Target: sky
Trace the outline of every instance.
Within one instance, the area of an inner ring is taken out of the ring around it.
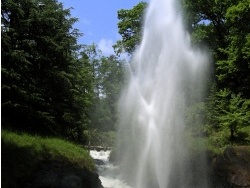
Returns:
[[[79,38],[78,43],[81,44],[91,44],[95,43],[98,47],[102,51],[104,55],[114,54],[112,46],[117,40],[122,39],[118,32],[117,24],[119,20],[118,21],[117,15],[117,11],[121,9],[130,9],[143,0],[57,0],[64,4],[64,8],[68,8],[72,7],[71,12],[71,16],[79,19],[77,23],[73,26],[81,31],[83,34],[83,36]],[[148,2],[148,0],[144,0],[144,1]]]

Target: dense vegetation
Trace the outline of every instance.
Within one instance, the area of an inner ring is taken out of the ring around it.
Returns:
[[[203,48],[211,54],[211,70],[206,79],[209,88],[207,94],[203,100],[196,100],[196,103],[190,102],[186,110],[187,118],[187,134],[190,140],[195,139],[199,144],[202,140],[208,143],[211,149],[222,148],[227,145],[236,144],[250,144],[250,76],[250,28],[248,23],[250,14],[249,0],[225,1],[209,0],[211,1],[203,0],[182,0],[181,3],[183,8],[182,12],[186,29],[190,33],[192,44],[194,48]],[[143,13],[147,6],[146,3],[141,2],[129,10],[123,10],[118,11],[118,18],[120,19],[118,26],[122,39],[116,43],[115,47],[118,54],[124,50],[128,53],[132,55],[140,41],[142,36],[140,28],[143,22]]]
[[[2,93],[2,128],[27,132],[44,136],[53,136],[83,144],[87,144],[90,140],[94,143],[113,143],[114,135],[111,131],[115,131],[118,117],[116,106],[122,86],[126,81],[125,62],[118,57],[124,51],[131,55],[139,44],[142,36],[143,16],[147,3],[141,2],[129,10],[118,10],[118,28],[122,39],[115,44],[114,48],[118,55],[104,57],[95,44],[91,45],[77,44],[77,38],[82,35],[78,29],[72,28],[77,19],[70,16],[70,9],[64,9],[62,4],[55,0],[2,0],[1,5],[1,13],[2,65],[1,69],[2,81],[1,89]],[[220,1],[214,0],[182,0],[184,23],[191,36],[193,47],[201,47],[209,51],[212,57],[211,66],[211,73],[206,77],[209,87],[208,92],[204,99],[190,104],[187,109],[187,130],[191,130],[192,134],[198,137],[206,138],[213,147],[223,147],[229,144],[249,144],[250,140],[250,56],[250,27],[248,23],[250,14],[249,0]],[[99,139],[93,140],[96,136]]]
[[[186,25],[191,35],[194,46],[207,46],[213,58],[213,64],[212,62],[213,71],[209,79],[210,91],[204,103],[205,107],[204,129],[209,137],[209,141],[215,147],[222,147],[229,144],[249,144],[250,138],[250,93],[249,89],[250,83],[250,28],[247,22],[250,13],[249,0],[225,1],[202,1],[182,0],[185,10]]]
[[[82,140],[81,130],[87,125],[85,117],[88,117],[89,102],[91,99],[91,83],[81,74],[88,71],[90,64],[78,58],[77,50],[80,48],[76,43],[77,37],[81,34],[76,30],[71,28],[76,19],[70,18],[70,14],[69,10],[64,10],[62,6],[55,1],[33,1],[29,0],[19,1],[12,1],[4,0],[2,3],[2,70],[2,127],[11,127],[31,132],[41,133],[46,135],[51,134],[68,138],[74,140]],[[85,81],[86,85],[82,85]]]
[[[85,134],[89,129],[93,130],[97,128],[103,131],[107,131],[114,130],[114,126],[116,122],[117,116],[115,107],[119,94],[124,75],[124,64],[116,56],[105,57],[97,50],[96,45],[81,45],[77,44],[77,38],[82,35],[77,29],[73,28],[73,24],[77,21],[77,18],[72,18],[70,14],[70,9],[64,9],[62,4],[55,0],[3,0],[1,4],[1,16],[2,24],[1,28],[2,50],[2,84],[1,88],[2,94],[2,128],[5,129],[17,130],[45,136],[54,136],[73,141],[78,143],[85,144],[89,136]]]

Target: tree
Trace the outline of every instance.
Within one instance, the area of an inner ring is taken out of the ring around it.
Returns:
[[[73,139],[87,142],[86,138],[83,138],[83,131],[89,129],[91,118],[91,109],[93,101],[94,95],[94,80],[92,72],[92,66],[89,60],[87,55],[81,50],[80,54],[76,54],[76,59],[74,64],[70,68],[70,72],[72,73],[71,80],[72,85],[69,91],[72,93],[69,105],[70,109],[66,115],[66,117],[70,118],[69,125],[69,129],[67,134],[71,136]]]
[[[104,131],[114,130],[117,119],[117,108],[116,108],[122,87],[124,83],[125,75],[125,63],[117,58],[117,57],[112,55],[109,57],[102,56],[100,51],[98,52],[95,46],[92,45],[87,48],[88,53],[93,55],[89,55],[93,70],[93,74],[95,78],[94,87],[95,94],[94,96],[94,100],[92,108],[91,125],[91,129],[96,129]]]
[[[112,56],[101,58],[101,63],[99,71],[100,85],[102,85],[102,95],[101,99],[106,106],[106,110],[110,115],[110,122],[108,127],[111,127],[108,129],[114,130],[117,122],[118,115],[117,108],[117,104],[120,97],[121,91],[122,88],[125,82],[125,64],[126,63],[121,60],[119,60],[116,56],[110,55]]]
[[[239,94],[236,95],[227,89],[223,89],[225,90],[219,90],[212,99],[212,105],[214,106],[211,106],[208,112],[210,114],[209,118],[210,122],[214,127],[217,131],[226,131],[230,130],[230,140],[234,140],[236,136],[237,131],[247,126],[249,126],[250,115],[249,111],[250,107],[250,101],[249,99],[245,99]]]
[[[249,0],[225,1],[227,0],[220,1],[214,0],[210,1],[204,0],[195,1],[191,0],[183,0],[182,2],[184,6],[186,22],[187,28],[191,33],[194,44],[199,46],[202,45],[207,45],[213,54],[216,79],[219,88],[229,88],[236,93],[240,92],[245,96],[249,97],[249,56],[249,30],[250,32],[249,24],[246,23],[249,18]]]
[[[144,2],[140,2],[130,10],[128,10],[122,9],[118,11],[118,19],[120,20],[118,23],[118,31],[121,36],[122,36],[122,40],[117,41],[117,42],[114,46],[114,48],[117,54],[119,54],[123,52],[124,51],[129,53],[130,54],[134,51],[139,44],[141,39],[141,34],[143,22],[144,11],[147,5],[148,4]]]
[[[89,67],[78,59],[78,51],[80,47],[77,43],[77,37],[81,35],[77,29],[73,29],[73,24],[78,20],[70,17],[70,9],[63,9],[63,5],[55,0],[25,0],[21,1],[15,0],[3,0],[1,6],[2,34],[2,107],[3,127],[11,127],[47,135],[50,134],[59,136],[80,142],[84,128],[84,120],[87,113],[86,107],[91,99],[91,86],[87,85],[80,86],[80,82],[86,81],[90,78],[83,77],[88,74]]]
[[[30,129],[32,123],[32,119],[36,118],[46,122],[47,126],[54,124],[54,117],[47,111],[41,110],[50,106],[50,104],[45,102],[42,93],[43,91],[36,86],[38,81],[37,74],[39,70],[35,71],[35,67],[40,67],[42,57],[40,59],[36,47],[39,43],[35,40],[37,37],[32,30],[36,28],[30,27],[32,20],[40,11],[40,7],[38,3],[33,3],[30,1],[8,1],[6,0],[2,2],[1,18],[3,23],[2,28],[2,39],[3,43],[2,52],[2,100],[3,120],[4,124],[9,124],[17,126],[19,122],[23,127],[27,125],[26,129]]]
[[[197,0],[199,1],[191,0],[182,0],[182,4],[184,8],[184,17],[186,22],[186,26],[189,32],[193,35],[193,34],[199,38],[194,38],[194,40],[201,39],[195,42],[202,42],[209,46],[212,51],[213,49],[214,55],[218,56],[216,58],[220,58],[224,56],[219,52],[219,48],[222,48],[226,46],[226,37],[228,33],[226,26],[226,21],[225,17],[227,8],[231,6],[233,1],[221,0],[223,1],[211,0],[213,1],[203,0]],[[209,40],[209,37],[213,37],[213,40]]]
[[[229,83],[226,86],[236,93],[242,93],[244,97],[249,98],[250,96],[250,27],[246,20],[250,20],[250,15],[249,0],[240,1],[227,9],[226,14],[227,26],[229,34],[227,38],[228,47],[224,48],[220,50],[225,54],[227,58],[217,62],[218,68],[218,81],[225,83]]]
[[[207,118],[209,126],[209,129],[213,129],[213,131],[224,131],[231,130],[231,141],[235,136],[236,132],[236,128],[240,128],[246,126],[246,121],[249,117],[246,112],[246,109],[250,110],[248,105],[249,95],[249,76],[250,66],[249,53],[250,49],[249,42],[249,33],[250,29],[247,23],[250,14],[249,10],[249,0],[226,1],[226,0],[219,1],[215,0],[210,1],[204,0],[195,1],[193,0],[183,0],[182,3],[184,7],[184,18],[186,18],[186,27],[191,34],[193,45],[200,46],[207,46],[212,53],[214,61],[214,83],[209,84],[216,87],[211,89],[210,95],[206,103],[207,109]]]

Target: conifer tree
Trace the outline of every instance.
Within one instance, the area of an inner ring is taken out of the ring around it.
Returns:
[[[77,43],[77,38],[81,35],[79,31],[73,28],[73,24],[78,20],[70,16],[70,9],[64,9],[62,5],[55,0],[3,0],[1,12],[2,26],[2,118],[2,127],[10,127],[46,135],[51,134],[77,141],[82,140],[83,131],[87,120],[85,118],[91,98],[91,86],[87,85],[81,85],[81,82],[88,82],[88,65],[77,58],[80,47]]]

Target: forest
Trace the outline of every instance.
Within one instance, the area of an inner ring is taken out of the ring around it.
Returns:
[[[129,63],[119,57],[124,51],[131,57],[140,43],[142,36],[144,12],[148,4],[142,1],[129,10],[123,9],[119,10],[117,15],[119,20],[117,24],[121,40],[117,41],[114,47],[116,55],[104,56],[95,44],[90,45],[78,44],[78,37],[83,34],[74,26],[78,19],[71,16],[70,9],[66,9],[56,0],[1,0],[1,38],[2,42],[1,85],[2,130],[10,130],[48,137],[55,137],[74,142],[82,145],[103,143],[110,146],[114,145],[115,135],[119,114],[117,110],[117,105],[123,86],[128,80],[126,64]],[[192,139],[203,139],[210,148],[222,148],[228,145],[249,145],[250,141],[250,13],[249,0],[181,0],[185,28],[189,33],[192,46],[207,51],[210,56],[210,71],[206,78],[207,88],[203,98],[193,95],[195,101],[187,105],[186,114],[186,130]]]

